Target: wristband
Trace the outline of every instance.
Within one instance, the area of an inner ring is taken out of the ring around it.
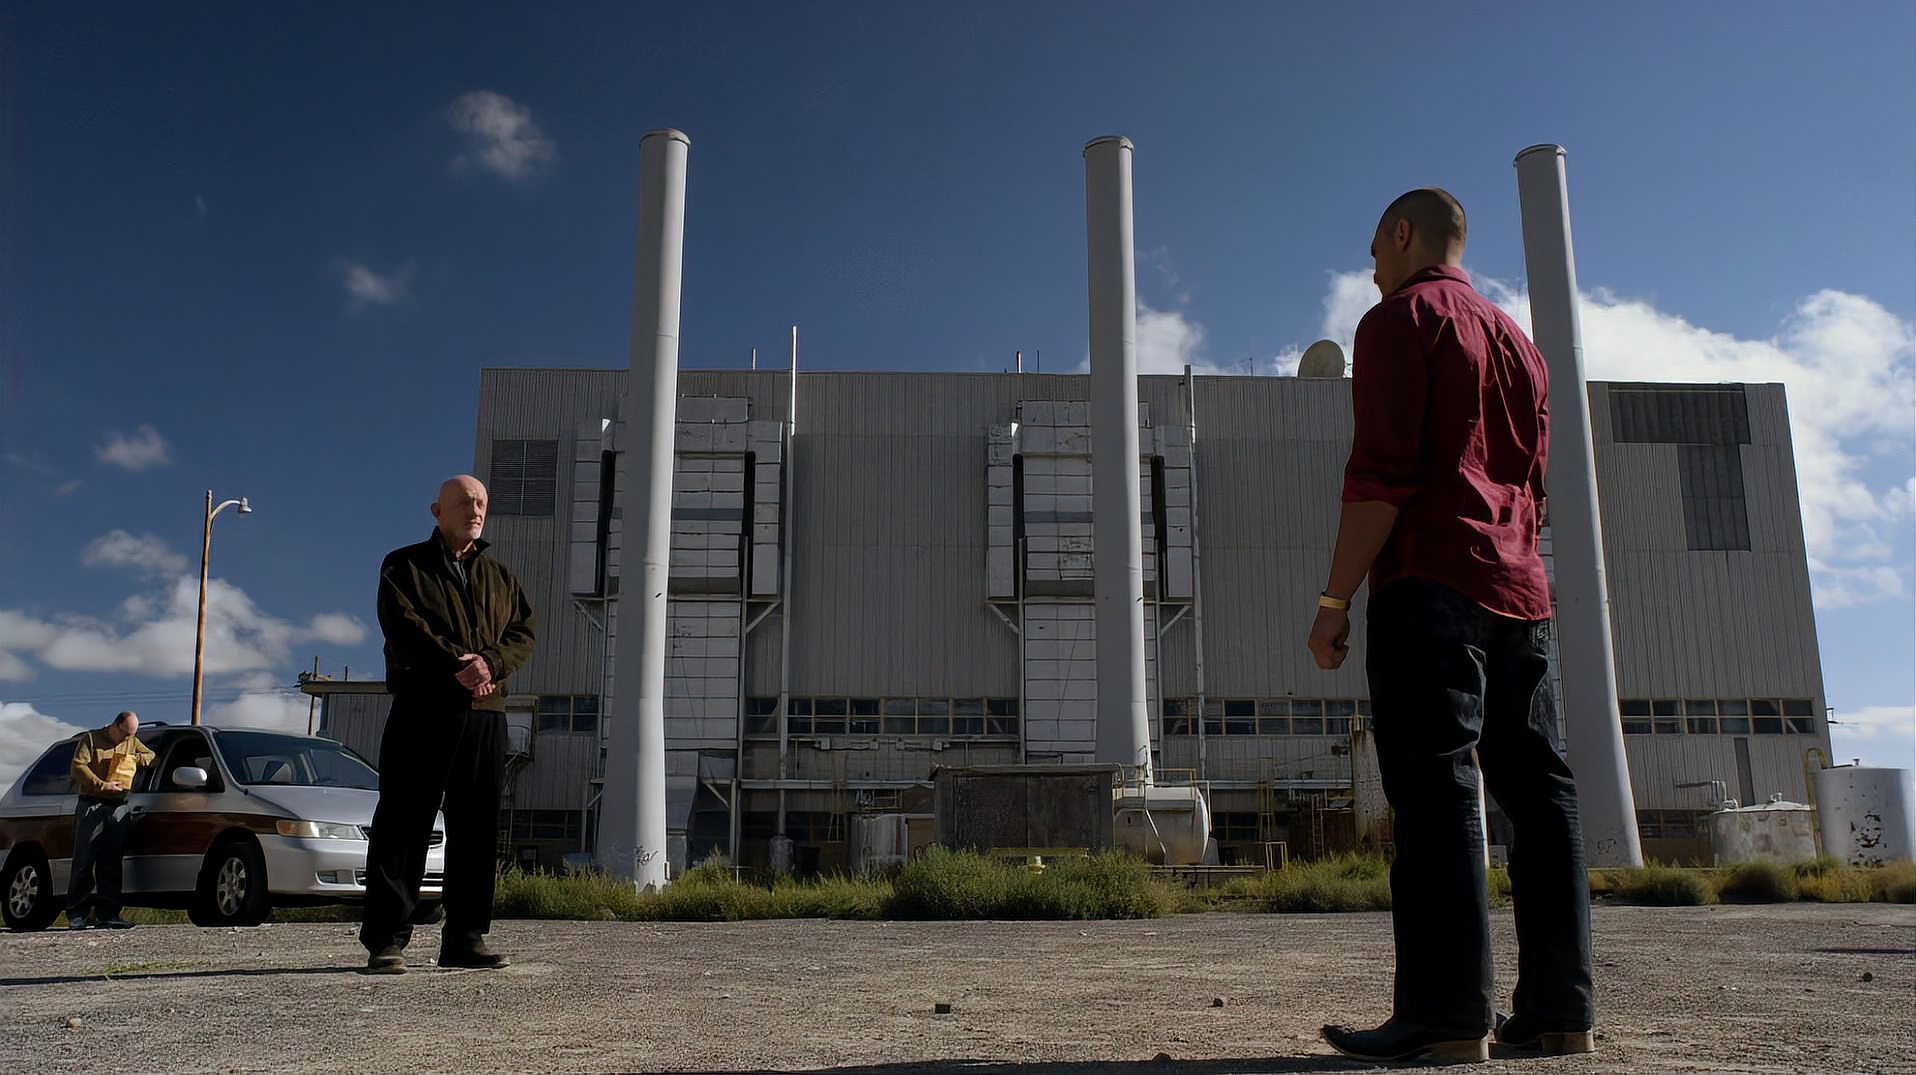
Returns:
[[[1350,600],[1330,596],[1327,592],[1321,594],[1317,602],[1319,608],[1345,611],[1350,608]]]

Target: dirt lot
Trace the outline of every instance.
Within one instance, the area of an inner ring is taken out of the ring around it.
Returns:
[[[420,970],[395,979],[351,973],[363,959],[350,926],[281,924],[238,932],[154,925],[123,933],[0,935],[0,1071],[704,1070],[743,1071],[837,1068],[887,1075],[930,1072],[1167,1074],[1365,1070],[1333,1057],[1314,1035],[1324,1019],[1368,1023],[1384,1016],[1390,977],[1388,917],[1210,915],[1125,923],[845,923],[794,921],[730,924],[500,923],[493,941],[520,961],[506,972]],[[1499,1055],[1489,1071],[1916,1071],[1916,908],[1880,905],[1682,908],[1599,907],[1596,922],[1604,1016],[1600,1051],[1592,1057],[1548,1060]],[[1498,914],[1500,971],[1506,989],[1512,973],[1509,913]],[[436,952],[436,930],[415,938],[415,959]]]

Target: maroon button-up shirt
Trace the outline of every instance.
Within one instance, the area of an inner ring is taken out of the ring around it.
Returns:
[[[1543,356],[1513,320],[1472,288],[1464,270],[1439,264],[1417,272],[1362,319],[1355,337],[1352,385],[1355,433],[1342,496],[1344,502],[1382,501],[1401,509],[1392,533],[1371,569],[1372,593],[1402,578],[1419,577],[1451,587],[1492,613],[1525,620],[1543,620],[1551,614],[1548,580],[1538,551],[1548,439],[1547,370]]]

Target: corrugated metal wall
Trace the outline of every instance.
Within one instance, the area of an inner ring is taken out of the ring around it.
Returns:
[[[1017,638],[986,606],[986,441],[990,427],[1013,421],[1020,399],[1083,399],[1086,379],[1065,375],[809,373],[800,377],[792,693],[801,696],[1013,696],[1018,690]],[[1821,720],[1823,695],[1783,391],[1778,385],[1747,386],[1749,443],[1741,446],[1751,550],[1695,553],[1687,545],[1676,444],[1615,442],[1606,385],[1593,385],[1592,403],[1621,693],[1626,697],[1812,697]],[[1316,670],[1302,644],[1330,556],[1351,426],[1347,381],[1208,376],[1197,380],[1197,538],[1202,558],[1207,695],[1220,697],[1366,697],[1360,600],[1352,659],[1334,675]],[[597,693],[600,638],[567,594],[564,540],[553,520],[502,516],[488,522],[498,557],[518,571],[542,611],[539,654],[513,684],[520,693]],[[490,370],[483,372],[476,463],[483,479],[492,438],[566,438],[585,420],[616,415],[622,370]],[[1677,780],[1710,779],[1732,737],[1683,745],[1632,735],[1629,745],[1641,807],[1688,807],[1693,797],[1670,788]],[[753,419],[784,419],[789,383],[783,371],[684,371],[681,394],[748,398]],[[1310,767],[1323,744],[1277,739],[1214,743],[1216,763],[1248,779],[1272,763],[1291,770]],[[1800,749],[1828,742],[1753,736],[1752,757],[1763,787],[1801,795]],[[746,694],[775,695],[782,619],[774,614],[754,631],[746,648]],[[1188,615],[1163,636],[1162,668],[1167,697],[1194,696],[1194,619]],[[1154,424],[1183,423],[1185,410],[1178,377],[1143,377],[1139,396]],[[572,452],[561,447],[557,519],[568,519]]]

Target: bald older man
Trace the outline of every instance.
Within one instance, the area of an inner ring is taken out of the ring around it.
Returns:
[[[485,946],[494,892],[496,830],[504,768],[506,681],[529,660],[534,642],[534,615],[517,581],[503,565],[485,555],[486,489],[475,477],[462,475],[446,480],[430,510],[437,524],[428,540],[390,552],[381,567],[376,611],[385,637],[386,683],[394,699],[380,748],[380,795],[370,840],[362,940],[369,953],[368,973],[405,973],[404,949],[410,940],[434,817],[443,804],[448,829],[443,897],[445,920],[438,963],[443,967],[500,968],[508,961]]]

